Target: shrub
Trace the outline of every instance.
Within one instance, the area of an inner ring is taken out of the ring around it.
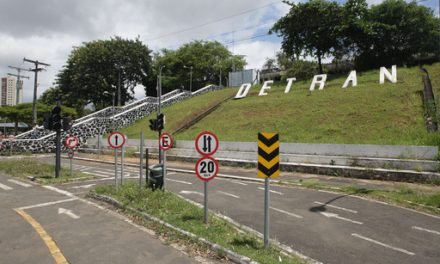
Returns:
[[[285,74],[281,77],[284,82],[287,78],[290,78],[295,77],[297,80],[310,79],[315,75],[318,74],[318,64],[314,62],[298,60],[292,63],[292,67],[286,70]]]

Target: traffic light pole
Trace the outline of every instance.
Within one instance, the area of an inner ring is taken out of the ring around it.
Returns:
[[[58,129],[56,131],[56,154],[55,171],[55,176],[57,179],[60,175],[61,161],[61,131],[62,130]]]
[[[161,80],[162,70],[165,66],[163,65],[159,67],[158,87],[158,110],[157,115],[161,114],[161,103],[162,89],[162,85]],[[162,151],[159,147],[159,163],[162,163]],[[161,133],[161,129],[159,129],[158,132],[158,136],[160,139]]]

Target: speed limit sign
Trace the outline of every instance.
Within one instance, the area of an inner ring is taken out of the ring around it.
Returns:
[[[218,171],[218,164],[216,160],[209,156],[207,156],[200,158],[197,162],[195,168],[196,174],[198,178],[204,181],[209,181],[213,179],[217,175]]]

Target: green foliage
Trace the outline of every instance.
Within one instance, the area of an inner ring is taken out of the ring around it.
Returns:
[[[368,7],[366,0],[348,0],[343,5],[325,0],[312,0],[308,2],[295,4],[287,2],[291,7],[290,12],[276,22],[270,32],[274,32],[282,37],[282,50],[287,56],[297,59],[301,56],[310,55],[317,58],[320,70],[322,74],[321,59],[327,56],[331,56],[338,61],[356,61],[356,67],[363,69],[370,69],[379,66],[396,64],[401,65],[414,65],[421,58],[439,55],[439,19],[434,16],[433,10],[423,6],[419,6],[416,1],[406,2],[402,0],[386,0],[379,4]]]
[[[32,103],[22,103],[24,104],[19,104],[15,106],[6,106],[0,107],[0,117],[5,117],[18,125],[18,122],[23,122],[28,124],[32,124]],[[50,114],[53,107],[42,103],[37,102],[36,106],[37,114],[38,112],[37,119],[37,124],[43,124],[43,119],[46,114]],[[70,116],[75,118],[77,114],[75,109],[63,106],[62,107],[62,112],[63,116]]]
[[[145,87],[147,95],[156,95],[156,75],[160,66],[164,66],[162,73],[162,82],[163,94],[172,90],[182,88],[186,90],[190,90],[190,75],[191,71],[190,67],[192,67],[192,91],[195,91],[209,84],[218,84],[220,72],[222,73],[222,83],[225,84],[227,73],[235,69],[239,70],[243,68],[246,63],[242,57],[233,54],[225,47],[220,43],[216,41],[193,41],[193,42],[185,44],[176,50],[169,50],[165,49],[160,52],[155,54],[154,59],[154,69],[155,73],[150,80],[150,85]]]
[[[42,99],[47,102],[54,99],[53,97],[61,95],[61,102],[77,109],[80,113],[85,105],[92,103],[96,110],[112,105],[112,93],[116,93],[115,100],[117,102],[117,91],[119,80],[121,84],[121,105],[125,104],[128,100],[133,99],[134,90],[135,86],[140,85],[147,86],[148,80],[151,74],[151,52],[139,39],[131,40],[116,37],[109,40],[100,40],[84,43],[79,47],[75,47],[70,54],[66,64],[58,75],[56,88],[48,92]]]
[[[432,10],[424,6],[420,6],[414,1],[408,3],[402,0],[387,0],[378,5],[373,5],[369,11],[367,17],[372,32],[364,41],[365,48],[361,53],[357,60],[358,65],[364,68],[395,64],[415,64],[418,58],[425,56],[439,53],[439,20],[434,15]]]
[[[288,68],[285,74],[282,78],[283,82],[287,78],[294,77],[298,80],[305,80],[310,79],[315,75],[318,73],[318,66],[316,63],[308,61],[297,60],[290,63],[290,68]]]
[[[277,21],[272,28],[270,32],[274,32],[283,37],[282,44],[283,51],[290,56],[295,56],[297,60],[302,55],[310,55],[318,59],[319,69],[319,73],[323,72],[321,60],[325,57],[333,54],[334,50],[337,50],[340,44],[338,41],[340,34],[340,26],[342,23],[342,8],[335,2],[331,2],[323,0],[312,0],[307,2],[294,4],[290,2],[291,8],[288,14]]]

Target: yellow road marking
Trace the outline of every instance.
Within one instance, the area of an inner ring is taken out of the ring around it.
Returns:
[[[48,248],[52,256],[57,264],[68,264],[68,262],[56,244],[46,231],[43,228],[35,219],[24,211],[20,209],[15,209],[15,211],[27,221],[35,230],[44,242]]]

